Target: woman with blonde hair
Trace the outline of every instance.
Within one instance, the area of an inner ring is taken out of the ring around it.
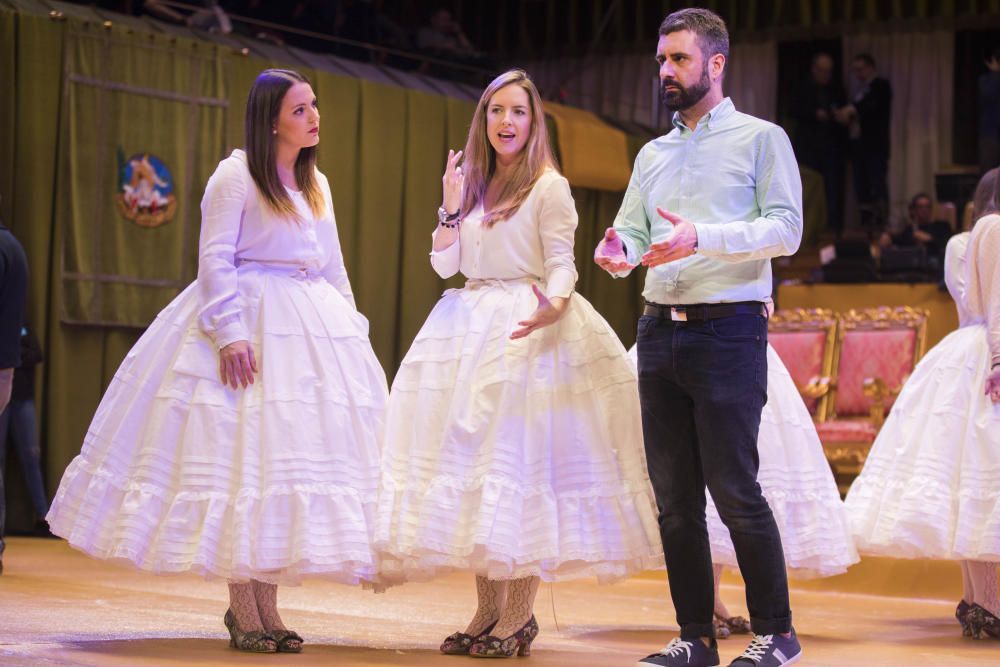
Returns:
[[[972,232],[956,235],[946,248],[945,280],[958,308],[960,327],[938,343],[924,356],[905,384],[875,442],[859,477],[854,481],[845,501],[859,551],[865,554],[961,561],[964,593],[954,613],[966,637],[1000,639],[1000,594],[998,590],[998,565],[1000,561],[1000,181],[998,168],[984,174],[976,190]]]
[[[445,279],[460,271],[468,278],[464,288],[447,291],[435,306],[406,355],[392,385],[387,413],[376,543],[385,583],[425,579],[454,570],[475,573],[479,607],[464,631],[453,634],[440,646],[443,653],[490,657],[526,656],[539,629],[531,612],[539,582],[594,575],[601,581],[612,581],[661,563],[655,504],[644,465],[636,376],[615,333],[584,298],[573,292],[577,277],[572,250],[577,216],[567,180],[558,172],[550,150],[540,96],[525,72],[514,69],[497,77],[484,91],[476,109],[464,152],[449,152],[431,258],[434,269]]]
[[[378,568],[371,547],[378,486],[380,429],[387,392],[385,377],[369,343],[367,321],[356,309],[340,248],[329,183],[315,167],[320,118],[314,93],[307,79],[291,70],[269,69],[259,74],[249,94],[245,121],[246,147],[221,161],[203,194],[198,278],[162,311],[126,357],[104,395],[79,454],[67,468],[48,517],[52,531],[94,558],[123,562],[158,574],[190,572],[229,581],[230,604],[224,620],[234,648],[254,652],[300,652],[303,639],[284,625],[277,611],[277,584],[296,584],[305,575],[319,575],[350,584],[374,580]]]

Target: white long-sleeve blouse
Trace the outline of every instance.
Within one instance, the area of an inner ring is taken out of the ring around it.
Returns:
[[[515,214],[489,228],[483,225],[484,210],[481,204],[462,219],[458,240],[443,250],[431,252],[431,264],[440,276],[448,278],[460,271],[469,279],[501,279],[535,278],[545,283],[544,291],[548,297],[567,297],[572,294],[578,276],[573,257],[574,238],[578,217],[567,180],[555,170],[549,168],[536,182],[528,196]]]
[[[993,365],[1000,363],[1000,214],[990,214],[977,221],[971,233],[967,253],[968,271],[967,275],[966,308],[973,318],[981,318],[985,323],[991,356]]]
[[[325,176],[317,170],[316,174],[326,205],[324,213],[318,217],[313,214],[303,194],[287,189],[301,217],[299,222],[276,214],[264,201],[251,177],[245,152],[238,149],[220,163],[208,182],[201,204],[202,219],[197,284],[201,299],[199,326],[221,348],[235,341],[251,339],[240,305],[237,267],[243,262],[284,264],[317,272],[333,286],[353,306],[354,302],[338,236],[329,184]]]

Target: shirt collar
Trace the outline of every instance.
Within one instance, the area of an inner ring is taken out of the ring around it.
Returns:
[[[726,97],[709,111],[699,120],[698,125],[705,124],[708,128],[712,128],[715,123],[723,120],[731,115],[735,112],[735,107],[730,98]],[[673,126],[682,131],[693,131],[684,124],[678,111],[673,114],[672,118]]]

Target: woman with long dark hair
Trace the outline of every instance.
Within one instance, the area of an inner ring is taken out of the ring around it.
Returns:
[[[973,230],[953,237],[946,249],[945,280],[959,311],[960,328],[947,336],[926,354],[905,384],[875,442],[860,476],[854,481],[845,502],[860,552],[898,557],[958,560],[962,565],[964,594],[955,611],[966,637],[1000,639],[1000,594],[998,590],[998,564],[1000,560],[1000,179],[995,168],[982,177],[974,197]]]
[[[270,69],[259,74],[250,92],[246,112],[246,146],[222,161],[210,179],[203,198],[198,278],[160,313],[122,363],[103,398],[84,441],[82,453],[68,466],[48,517],[52,531],[93,557],[124,562],[154,573],[194,572],[229,581],[230,606],[224,617],[234,648],[256,652],[300,652],[303,639],[285,627],[277,611],[277,584],[295,584],[305,575],[320,575],[351,584],[374,580],[377,564],[371,546],[379,467],[378,440],[387,392],[385,377],[369,343],[367,320],[356,310],[339,243],[329,184],[315,166],[320,118],[313,89],[304,77],[290,70]]]
[[[661,554],[654,501],[643,458],[636,376],[614,331],[574,289],[577,276],[572,252],[577,216],[567,180],[557,171],[549,144],[538,90],[523,71],[513,70],[499,76],[484,90],[475,112],[464,151],[449,154],[430,263],[442,277],[465,274],[465,288],[447,291],[431,312],[404,359],[392,387],[387,415],[376,544],[385,583],[424,579],[455,570],[475,574],[479,607],[464,631],[449,636],[440,647],[443,653],[490,657],[526,656],[538,631],[532,609],[539,582],[593,575],[606,582],[658,565]]]

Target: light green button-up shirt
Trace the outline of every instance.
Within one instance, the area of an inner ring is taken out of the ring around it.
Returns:
[[[648,269],[643,297],[654,303],[677,305],[767,300],[773,291],[770,258],[794,254],[802,237],[802,205],[800,172],[790,143],[783,129],[771,123],[737,111],[728,97],[701,118],[693,131],[685,126],[676,112],[673,119],[675,129],[643,146],[636,159],[632,176],[613,226],[622,238],[630,264],[637,264],[651,243],[666,240],[674,226],[656,213],[657,206],[692,221],[699,235],[696,255]]]

